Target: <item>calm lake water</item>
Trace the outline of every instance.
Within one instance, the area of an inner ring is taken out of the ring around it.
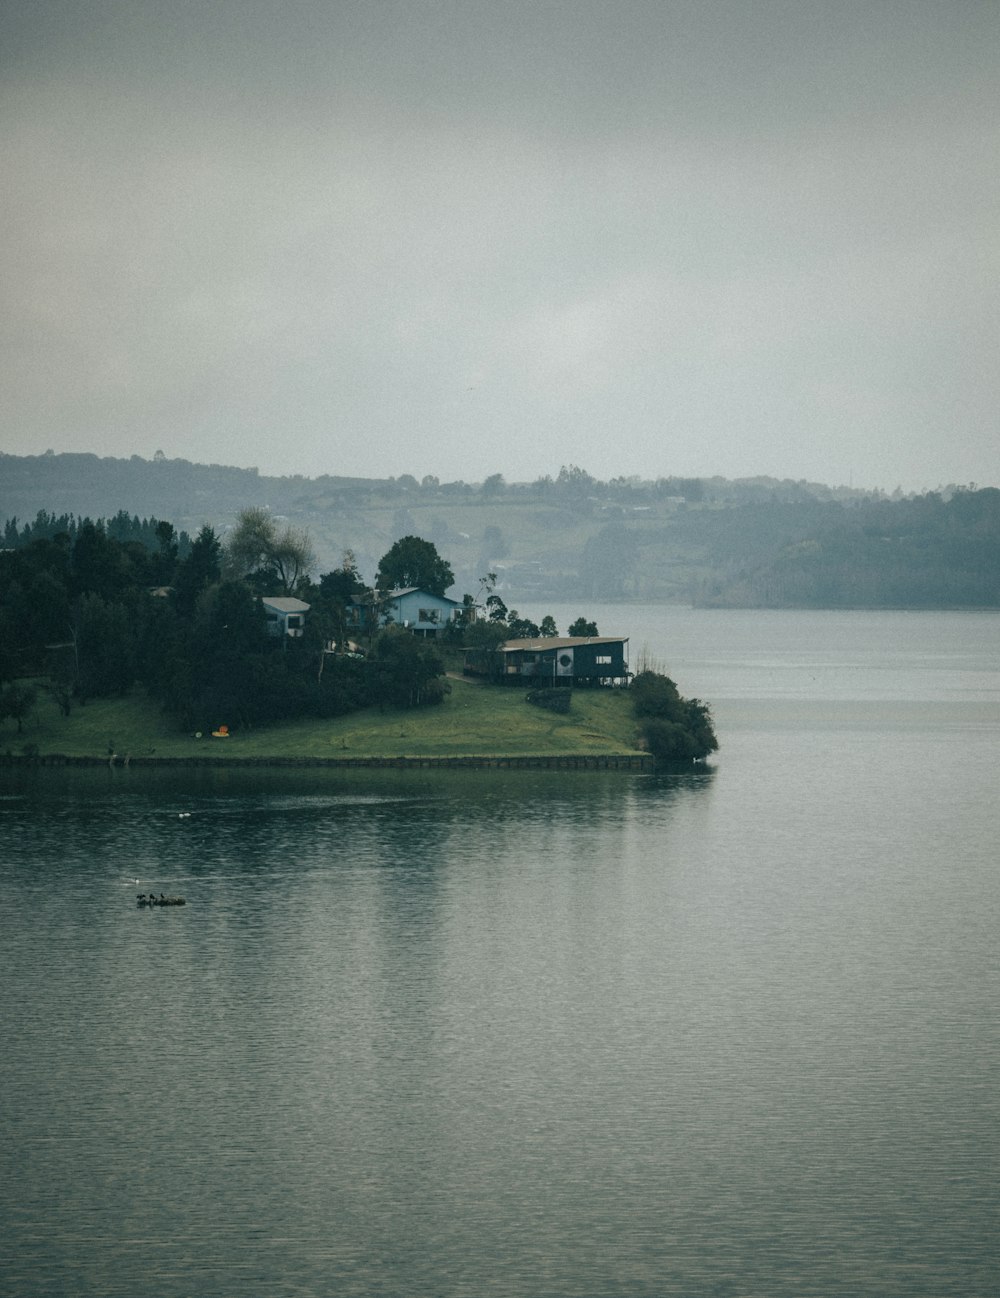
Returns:
[[[3,1039],[0,1048],[0,1293],[15,1295],[356,1295],[478,1297],[887,1295],[982,1298],[997,1291],[1000,1032],[998,793],[1000,714],[1000,618],[991,615],[731,612],[590,607],[552,610],[561,628],[582,610],[659,661],[688,693],[712,702],[722,748],[713,766],[670,777],[551,772],[163,774],[137,771],[0,772]],[[134,894],[148,888],[186,895],[185,908],[137,910]]]

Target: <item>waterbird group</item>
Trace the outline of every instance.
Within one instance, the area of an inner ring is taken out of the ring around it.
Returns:
[[[141,907],[146,906],[174,906],[187,904],[185,898],[173,896],[167,897],[161,892],[158,898],[153,893],[147,894],[138,894],[137,899],[137,905]]]

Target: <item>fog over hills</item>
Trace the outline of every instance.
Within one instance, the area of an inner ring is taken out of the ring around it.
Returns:
[[[497,473],[478,483],[421,478],[267,477],[252,468],[195,464],[185,460],[101,458],[92,454],[25,456],[0,455],[0,514],[8,545],[21,543],[23,530],[43,511],[42,531],[55,531],[68,518],[163,518],[192,535],[205,523],[224,536],[240,508],[256,504],[308,531],[317,555],[314,576],[337,566],[350,548],[365,579],[372,579],[379,559],[396,539],[413,533],[433,542],[455,570],[457,591],[475,591],[484,572],[496,572],[507,602],[548,599],[651,600],[731,606],[878,607],[1000,607],[1000,490],[950,483],[931,493],[910,495],[769,478],[618,478],[602,482],[575,464],[527,483],[508,483]]]

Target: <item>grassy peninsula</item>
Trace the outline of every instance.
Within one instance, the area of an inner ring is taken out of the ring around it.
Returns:
[[[86,519],[71,533],[17,532],[17,545],[0,552],[0,757],[17,760],[365,763],[406,760],[614,766],[700,760],[718,748],[707,704],[682,698],[674,683],[656,670],[629,671],[622,637],[599,635],[597,625],[580,616],[561,638],[551,615],[537,625],[509,608],[495,592],[497,575],[490,571],[480,581],[480,600],[447,598],[454,572],[432,543],[412,535],[400,538],[380,560],[376,587],[365,586],[349,551],[342,566],[312,581],[310,540],[257,507],[244,510],[224,547],[210,526],[203,527],[184,558],[172,523],[121,518],[122,538]]]
[[[640,750],[637,724],[628,690],[603,689],[573,690],[571,710],[564,716],[526,704],[523,690],[492,687],[451,678],[449,694],[439,706],[415,709],[367,709],[336,718],[306,719],[243,730],[224,739],[181,732],[155,701],[138,692],[119,698],[94,699],[63,717],[49,698],[40,693],[37,706],[19,733],[10,719],[0,726],[0,754],[107,758],[112,750],[119,756],[176,758],[214,756],[263,760],[270,758],[339,758],[638,755]]]

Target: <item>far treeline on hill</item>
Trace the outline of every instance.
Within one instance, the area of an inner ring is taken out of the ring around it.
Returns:
[[[120,511],[109,520],[40,514],[33,525],[10,526],[0,558],[0,723],[20,737],[22,756],[101,752],[86,712],[107,732],[107,757],[114,760],[124,734],[128,754],[146,758],[160,745],[177,754],[177,738],[225,742],[267,727],[286,727],[283,750],[303,754],[338,740],[356,756],[385,755],[387,715],[447,710],[442,726],[399,729],[388,741],[389,752],[465,756],[495,742],[501,754],[597,753],[604,756],[644,752],[664,761],[700,760],[717,748],[708,706],[682,697],[673,681],[646,665],[633,677],[623,659],[624,638],[599,638],[598,626],[581,616],[562,639],[551,615],[538,625],[506,607],[489,572],[459,601],[445,596],[455,576],[432,542],[412,535],[398,539],[379,560],[375,585],[365,585],[349,551],[340,566],[313,579],[314,559],[309,536],[258,506],[241,510],[224,544],[207,523],[192,537],[153,517],[140,520]],[[609,706],[583,703],[579,724],[568,718],[576,695],[604,696]],[[369,721],[359,727],[314,727],[367,711]],[[460,707],[450,706],[449,665],[462,691]],[[467,683],[459,673],[468,658],[478,683]],[[415,621],[404,620],[403,601],[415,599]],[[109,711],[101,703],[133,699],[134,705]],[[515,660],[514,682],[527,690],[505,689]],[[307,728],[287,737],[289,723]]]
[[[460,590],[475,590],[482,573],[495,572],[497,592],[508,601],[659,601],[718,607],[817,608],[1000,608],[1000,490],[964,483],[912,496],[769,478],[618,478],[604,483],[573,464],[529,483],[508,483],[497,473],[479,483],[443,482],[432,475],[384,479],[267,477],[252,469],[197,464],[165,457],[118,459],[50,453],[25,457],[0,455],[0,519],[7,519],[4,545],[16,545],[27,527],[39,535],[39,510],[53,521],[115,517],[167,519],[189,539],[208,523],[224,541],[242,509],[263,506],[278,521],[309,532],[319,571],[334,569],[347,549],[353,551],[358,571],[372,578],[381,554],[404,535],[425,538],[446,555]]]

